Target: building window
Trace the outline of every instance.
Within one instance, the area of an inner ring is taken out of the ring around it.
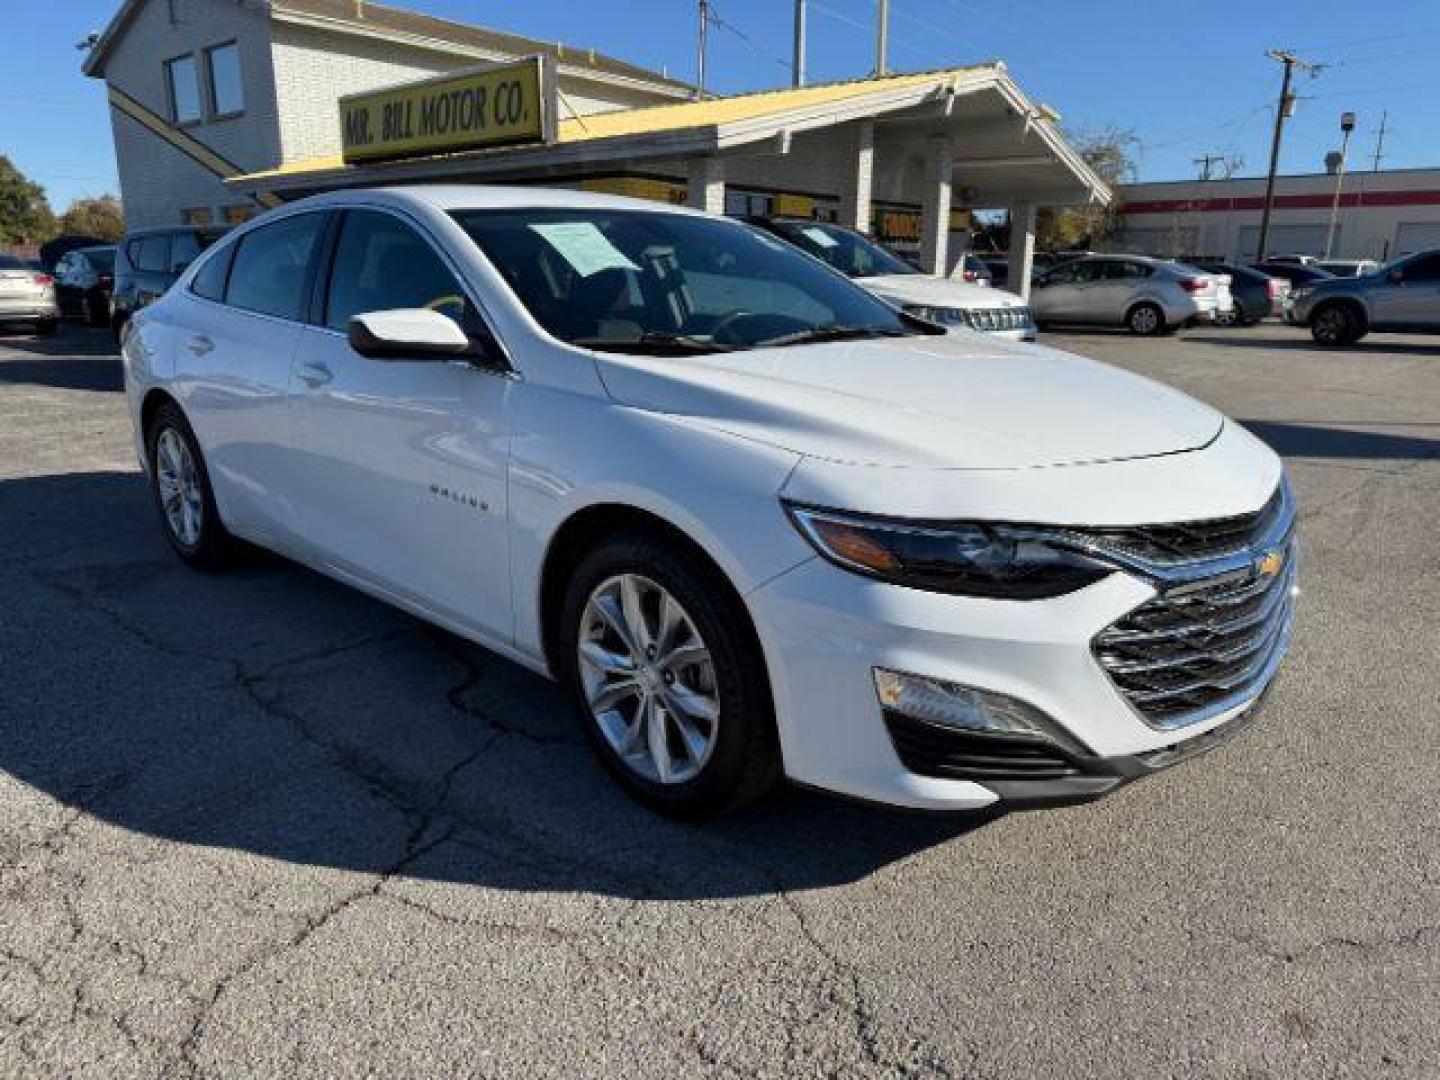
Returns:
[[[172,119],[177,123],[197,122],[203,117],[195,57],[191,54],[167,61],[165,66],[170,99]]]
[[[232,42],[206,50],[213,115],[217,117],[233,116],[244,111],[244,102],[241,68],[238,44]]]
[[[256,214],[256,209],[253,204],[230,205],[223,208],[225,222],[229,225],[234,226],[242,224],[252,219]]]

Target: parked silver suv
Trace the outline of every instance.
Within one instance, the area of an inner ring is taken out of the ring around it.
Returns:
[[[1293,294],[1293,321],[1310,327],[1314,339],[1324,345],[1349,345],[1372,331],[1440,333],[1440,249],[1406,256],[1361,277],[1325,279],[1300,287]]]

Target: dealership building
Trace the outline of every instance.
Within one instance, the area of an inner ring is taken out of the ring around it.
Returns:
[[[1000,63],[721,97],[701,96],[681,80],[585,49],[441,20],[363,0],[125,0],[84,61],[84,73],[107,82],[122,195],[131,228],[236,222],[283,201],[334,188],[391,183],[499,183],[567,186],[687,204],[716,212],[784,214],[843,222],[913,252],[923,266],[943,273],[955,265],[972,209],[1008,209],[1015,226],[1012,256],[1023,264],[1031,257],[1035,214],[1040,207],[1109,202],[1112,193],[1059,134],[1053,110],[1029,100]],[[1010,278],[1029,286],[1024,270]]]
[[[1330,253],[1333,258],[1385,260],[1417,251],[1440,248],[1440,168],[1338,174],[1337,172],[1281,176],[1276,181],[1268,248],[1271,254],[1324,255],[1333,213],[1335,224]],[[1169,257],[1186,255],[1248,260],[1256,257],[1266,184],[1263,177],[1224,180],[1142,183],[1117,186],[1115,194],[1123,225],[1115,247]]]

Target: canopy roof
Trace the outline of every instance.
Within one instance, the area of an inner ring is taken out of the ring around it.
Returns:
[[[228,184],[246,192],[310,192],[338,187],[446,179],[495,180],[563,175],[581,169],[643,167],[645,162],[672,162],[744,149],[754,155],[767,140],[786,147],[790,137],[869,118],[876,122],[877,153],[883,154],[886,140],[913,146],[933,135],[953,135],[956,147],[955,183],[1016,198],[1060,203],[1109,202],[1110,190],[1058,133],[1053,112],[1030,103],[999,63],[768,91],[561,119],[555,142],[544,145],[499,148],[363,165],[345,165],[339,155],[298,161],[231,179]]]

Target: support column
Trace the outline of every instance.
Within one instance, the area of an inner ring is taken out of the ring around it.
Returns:
[[[725,210],[725,187],[723,162],[717,155],[690,160],[687,187],[687,203],[691,207],[715,214],[723,214]]]
[[[1034,261],[1037,206],[1032,203],[1012,206],[1009,210],[1010,236],[1008,261],[1009,265],[1009,275],[1006,287],[1009,291],[1017,293],[1028,302],[1031,292],[1031,278]]]
[[[951,138],[938,135],[929,141],[928,154],[927,184],[922,213],[921,267],[928,272],[942,277],[946,273],[953,172],[953,148]]]
[[[840,198],[840,215],[839,224],[869,234],[872,229],[872,207],[874,148],[874,121],[864,120],[854,125],[854,157],[847,162]]]

